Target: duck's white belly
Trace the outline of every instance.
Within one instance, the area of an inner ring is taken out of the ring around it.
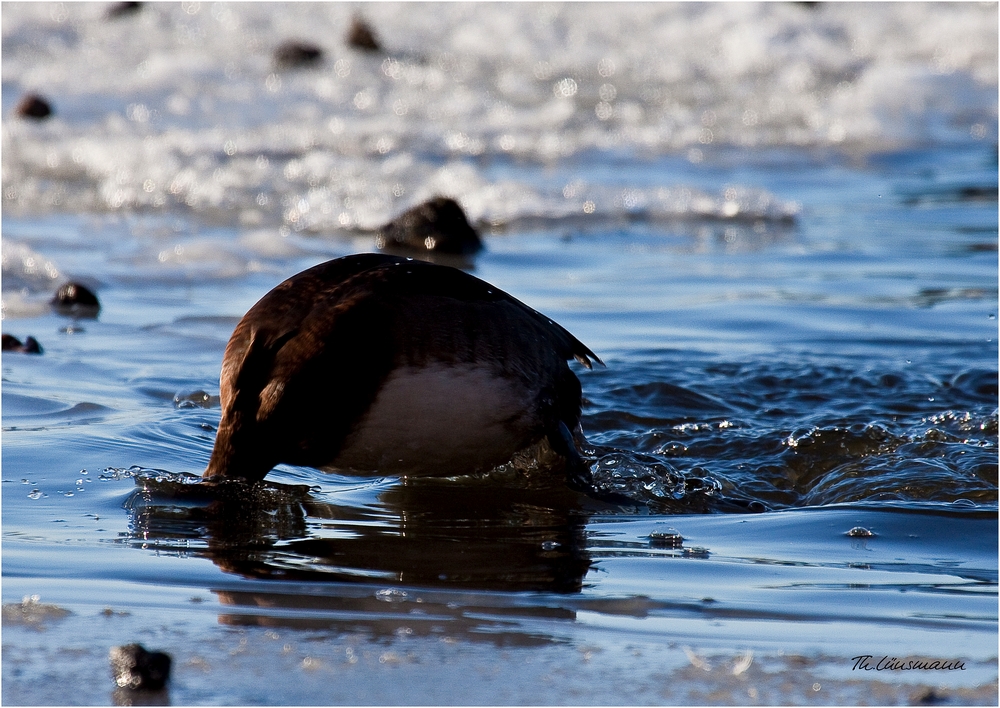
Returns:
[[[524,439],[540,427],[534,395],[516,381],[495,375],[489,368],[470,365],[433,364],[425,367],[407,367],[395,370],[384,383],[368,411],[347,438],[340,453],[330,466],[346,471],[370,474],[454,475],[489,469],[508,460],[518,449],[533,441]]]

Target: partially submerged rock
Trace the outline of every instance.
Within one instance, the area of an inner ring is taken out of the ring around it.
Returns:
[[[100,309],[100,304],[95,294],[87,287],[77,282],[70,282],[60,286],[51,302],[54,309],[60,314],[84,317],[96,317]]]
[[[471,255],[481,250],[483,246],[478,234],[470,224],[463,210],[455,200],[444,197],[435,197],[408,210],[380,228],[376,236],[376,246],[381,250],[396,252],[441,253],[463,255]]]
[[[20,100],[15,109],[15,113],[18,117],[36,120],[42,120],[51,116],[53,112],[51,106],[48,101],[38,94],[28,93]]]
[[[382,47],[370,25],[361,17],[355,16],[347,33],[346,38],[347,44],[356,49],[369,52],[378,52],[382,50]]]
[[[2,351],[8,351],[19,352],[29,354],[42,354],[43,350],[38,341],[32,336],[28,336],[23,343],[15,336],[7,334],[2,334]]]
[[[150,652],[138,644],[131,644],[111,648],[109,657],[115,682],[121,688],[153,691],[162,689],[168,680],[172,662],[171,656],[162,652]]]
[[[136,14],[142,7],[143,3],[136,1],[114,2],[105,10],[105,19],[116,19]]]
[[[313,66],[321,62],[323,58],[323,53],[322,49],[310,43],[293,40],[282,42],[275,50],[273,55],[275,64],[278,68],[290,69]]]

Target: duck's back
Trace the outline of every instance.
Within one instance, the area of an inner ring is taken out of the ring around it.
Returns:
[[[565,362],[574,357],[588,366],[596,356],[563,328],[503,292],[459,270],[385,255],[365,254],[329,261],[290,278],[262,298],[239,323],[226,350],[221,380],[223,415],[207,476],[223,475],[259,479],[278,462],[316,466],[334,466],[358,473],[453,474],[489,469],[552,431],[561,422],[573,430],[580,416],[580,384]]]

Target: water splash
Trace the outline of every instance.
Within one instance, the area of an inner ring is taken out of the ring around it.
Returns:
[[[702,512],[708,510],[721,492],[723,485],[704,469],[696,468],[681,472],[657,457],[631,451],[592,448],[587,450],[588,456],[597,456],[590,466],[595,488],[598,492],[624,496],[646,505],[653,511],[665,513]]]

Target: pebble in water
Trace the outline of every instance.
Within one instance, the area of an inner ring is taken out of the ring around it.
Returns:
[[[100,304],[95,294],[87,287],[79,283],[70,282],[61,286],[57,291],[51,303],[56,311],[60,314],[85,317],[96,317],[100,309]]]
[[[293,40],[289,40],[282,43],[275,49],[273,57],[275,65],[279,68],[290,69],[318,65],[323,59],[323,51],[318,47],[309,43]]]
[[[356,49],[371,52],[379,52],[382,48],[372,28],[365,22],[363,18],[355,16],[352,20],[352,22],[346,36],[346,41],[348,45]]]
[[[380,228],[376,236],[376,245],[379,250],[394,251],[427,252],[468,255],[478,252],[483,246],[478,234],[470,224],[462,208],[455,200],[439,196],[413,207]]]
[[[193,392],[187,393],[180,392],[174,395],[173,402],[176,409],[196,407],[203,408],[212,408],[219,404],[219,396],[213,396],[202,390],[198,390]]]
[[[687,558],[706,559],[711,555],[711,551],[707,548],[695,546],[696,547],[687,548],[683,549],[683,556]]]
[[[160,652],[150,652],[138,644],[131,644],[111,648],[109,657],[115,682],[121,688],[156,691],[163,688],[169,677],[172,660],[168,654]]]
[[[142,7],[143,3],[135,1],[128,1],[126,2],[119,2],[111,4],[105,11],[105,19],[117,19],[137,14]]]
[[[681,548],[683,544],[684,539],[678,531],[671,527],[665,529],[652,531],[648,537],[650,546],[658,548]]]
[[[23,343],[18,338],[8,334],[2,334],[2,344],[0,344],[1,351],[8,351],[19,352],[29,354],[42,354],[43,350],[38,341],[32,336],[28,336]]]
[[[20,100],[15,109],[15,113],[18,117],[36,120],[42,120],[51,116],[53,112],[50,104],[42,97],[36,94],[27,94]]]

